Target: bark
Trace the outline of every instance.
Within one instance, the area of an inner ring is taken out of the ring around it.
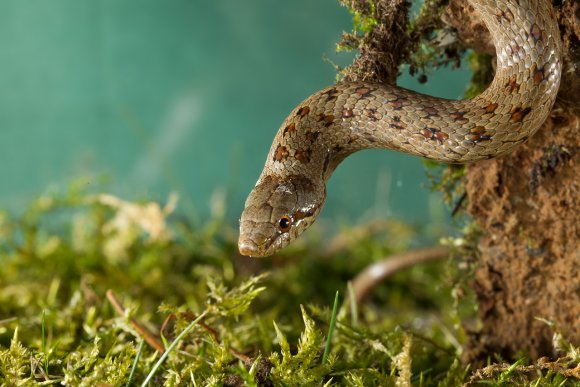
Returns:
[[[529,141],[507,156],[469,166],[466,176],[466,189],[469,200],[467,211],[485,232],[479,243],[479,260],[473,285],[479,304],[479,316],[484,326],[481,331],[472,333],[465,360],[473,361],[494,353],[500,354],[505,358],[514,359],[524,353],[533,358],[558,355],[553,340],[554,333],[558,332],[577,346],[580,342],[580,167],[578,157],[580,146],[580,75],[577,70],[580,64],[579,25],[580,4],[570,1],[553,1],[558,14],[564,46],[564,66],[562,82],[557,101],[551,115],[541,129]],[[477,16],[462,0],[450,1],[447,20],[458,30],[461,40],[467,42],[479,41],[475,47],[482,51],[494,54],[488,33],[483,30]],[[551,327],[542,319],[552,322]]]
[[[580,344],[580,174],[578,155],[580,148],[580,4],[569,0],[552,0],[558,16],[564,46],[564,72],[557,102],[548,120],[532,139],[507,156],[469,166],[466,173],[467,211],[484,232],[477,246],[478,263],[472,285],[478,300],[483,329],[471,333],[464,359],[470,362],[480,362],[497,353],[508,359],[515,359],[523,353],[532,358],[557,355],[552,339],[555,332],[561,333],[574,344]],[[379,28],[361,38],[345,35],[347,44],[360,48],[361,55],[355,64],[344,71],[348,79],[368,79],[390,82],[399,62],[413,62],[412,52],[437,31],[449,30],[457,36],[456,42],[445,47],[444,55],[431,63],[456,63],[462,49],[471,48],[481,53],[495,54],[489,34],[479,18],[465,0],[426,0],[426,10],[407,34],[401,34],[401,24],[407,25],[406,12],[408,5],[404,0],[376,2],[376,9],[370,11],[366,0],[342,1],[363,14],[376,18]],[[411,67],[420,70],[421,64],[413,63]],[[551,327],[541,318],[551,322]],[[381,61],[388,55],[388,62]]]

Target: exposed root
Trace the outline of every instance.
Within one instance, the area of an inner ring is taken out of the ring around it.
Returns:
[[[366,268],[353,280],[351,284],[357,304],[362,303],[372,292],[377,286],[388,278],[406,268],[422,263],[440,260],[449,256],[449,248],[445,246],[437,246],[393,255],[371,265]]]

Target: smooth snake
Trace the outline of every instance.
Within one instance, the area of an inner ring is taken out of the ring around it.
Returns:
[[[298,105],[284,121],[274,140],[261,175],[246,201],[240,221],[240,235],[238,245],[241,254],[251,256],[269,256],[289,244],[317,219],[327,195],[325,184],[339,163],[355,151],[371,148],[389,149],[450,163],[468,163],[504,155],[529,138],[543,123],[551,110],[558,91],[561,73],[561,41],[553,9],[548,0],[469,0],[489,29],[496,49],[497,63],[495,76],[489,87],[477,97],[467,100],[450,100],[429,96],[391,85],[360,82],[341,82],[317,92]]]

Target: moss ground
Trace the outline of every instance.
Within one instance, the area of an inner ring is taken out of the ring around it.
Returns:
[[[68,191],[38,198],[21,216],[0,212],[0,384],[8,386],[27,385],[115,386],[128,385],[197,385],[451,385],[485,382],[500,386],[515,380],[536,381],[542,385],[573,385],[573,363],[579,356],[571,346],[558,363],[504,365],[500,359],[489,359],[495,368],[476,371],[459,363],[464,323],[473,319],[475,307],[462,284],[453,260],[423,265],[401,272],[377,289],[372,299],[360,306],[349,301],[346,283],[368,264],[412,245],[414,229],[394,221],[365,234],[358,230],[353,243],[336,244],[329,254],[315,236],[273,259],[255,260],[240,257],[235,250],[235,231],[219,216],[198,226],[179,216],[172,200],[164,207],[152,202],[129,203],[112,196],[80,191],[74,183]],[[341,303],[327,361],[322,360],[335,291],[339,292]],[[340,238],[347,238],[350,231],[346,228]]]

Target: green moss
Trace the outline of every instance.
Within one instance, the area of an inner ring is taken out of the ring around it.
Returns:
[[[430,160],[423,160],[427,176],[430,183],[429,189],[433,192],[439,192],[443,193],[444,200],[449,205],[453,206],[460,200],[465,191],[463,185],[463,180],[466,170],[466,165],[455,165],[445,164]]]
[[[367,1],[365,4],[364,10],[359,7],[355,7],[353,3],[349,1],[343,0],[338,0],[343,6],[347,7],[352,16],[353,26],[352,34],[367,34],[373,31],[374,28],[378,25],[378,21],[376,18],[376,4],[372,1]]]
[[[363,36],[371,33],[379,23],[376,16],[376,6],[374,2],[370,1],[364,3],[364,6],[349,0],[339,0],[339,3],[343,6],[347,8],[352,17],[353,27],[351,33],[344,35],[342,40],[337,44],[336,51],[339,52],[349,52],[358,48],[362,41]]]
[[[457,68],[461,66],[461,59],[466,49],[460,45],[454,32],[448,29],[445,29],[442,20],[447,1],[443,0],[425,0],[422,4],[418,14],[409,24],[407,29],[407,33],[412,44],[411,54],[408,62],[410,76],[419,75],[419,81],[423,83],[427,81],[427,77],[433,70],[441,67],[450,66]]]
[[[460,308],[474,312],[471,299],[462,308],[454,297],[453,265],[425,265],[400,274],[378,289],[369,304],[358,305],[359,319],[350,315],[351,306],[346,303],[338,313],[328,360],[323,362],[324,343],[332,315],[330,302],[338,289],[344,299],[345,283],[368,264],[389,253],[409,248],[408,228],[389,226],[382,231],[350,237],[348,228],[340,236],[354,242],[326,253],[315,238],[289,250],[277,258],[257,261],[239,257],[235,249],[235,232],[219,219],[197,226],[169,214],[159,204],[147,202],[133,203],[73,189],[37,199],[22,216],[2,215],[0,225],[1,250],[0,281],[0,385],[56,384],[93,386],[102,383],[125,386],[131,374],[134,386],[151,374],[151,385],[324,385],[393,385],[405,382],[422,385],[469,380],[474,375],[457,362],[462,336]],[[547,386],[570,380],[563,367],[540,370]],[[137,353],[145,331],[165,349],[175,344],[153,373],[161,354],[148,343]],[[491,375],[491,380],[500,383],[521,377],[520,364],[506,376]],[[105,296],[110,289],[125,307],[120,315]],[[203,324],[190,325],[204,312]]]
[[[493,57],[491,55],[478,53],[472,51],[467,56],[469,67],[473,73],[472,79],[465,93],[465,98],[473,98],[482,93],[492,81],[494,74],[492,64]]]

